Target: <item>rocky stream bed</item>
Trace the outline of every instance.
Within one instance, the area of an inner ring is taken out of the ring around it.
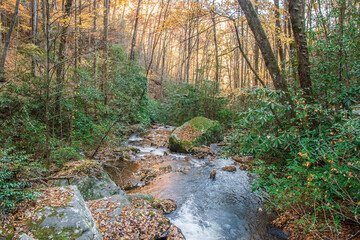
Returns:
[[[155,125],[147,131],[137,133],[131,136],[125,144],[126,153],[120,150],[113,152],[110,156],[104,153],[98,155],[98,159],[109,162],[106,169],[113,180],[129,194],[150,194],[156,198],[163,199],[173,199],[178,208],[167,216],[173,224],[180,228],[186,239],[194,240],[221,239],[258,239],[261,240],[284,239],[288,237],[280,230],[272,227],[270,223],[274,216],[263,210],[262,199],[255,193],[251,191],[253,177],[245,169],[250,157],[237,157],[231,158],[222,156],[220,147],[214,144],[204,148],[195,148],[195,153],[189,154],[170,152],[168,140],[174,128],[170,126]],[[213,173],[213,179],[209,176]]]
[[[84,160],[67,163],[61,171],[39,189],[39,197],[34,201],[26,201],[20,204],[18,211],[0,219],[0,239],[20,239],[24,240],[45,239],[61,240],[65,239],[96,240],[138,239],[199,240],[235,239],[242,240],[263,240],[284,239],[288,238],[281,230],[271,227],[270,223],[273,219],[272,214],[265,211],[260,197],[251,191],[253,177],[245,169],[250,157],[228,157],[222,156],[220,147],[215,144],[205,147],[195,147],[192,153],[176,153],[169,150],[169,138],[174,128],[169,126],[154,125],[151,129],[134,134],[118,149],[103,150],[96,155],[95,160]],[[70,175],[76,177],[66,178]]]

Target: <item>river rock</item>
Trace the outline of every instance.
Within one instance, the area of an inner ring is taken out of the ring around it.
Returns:
[[[216,172],[214,169],[210,174],[210,179],[214,180],[216,176]]]
[[[110,178],[108,174],[105,171],[101,171],[100,176],[82,176],[75,179],[55,181],[54,184],[56,186],[64,186],[73,185],[77,186],[85,201],[98,199],[111,196],[117,194],[121,193],[122,191]]]
[[[196,117],[177,128],[173,131],[169,139],[169,144],[170,150],[176,152],[187,153],[191,152],[193,147],[198,147],[204,145],[208,145],[219,141],[223,139],[222,128],[219,122],[208,119],[204,117]]]
[[[172,170],[172,166],[170,165],[166,165],[168,166],[162,166],[158,169],[161,171],[167,172],[171,172]]]
[[[71,190],[73,195],[68,201],[66,206],[57,208],[48,206],[35,212],[34,217],[28,221],[28,227],[29,229],[37,239],[58,239],[98,240],[102,239],[101,235],[91,214],[81,194],[76,186],[60,187],[60,190],[64,192]]]
[[[221,151],[220,147],[215,144],[211,144],[210,147],[209,153],[213,155],[218,155],[222,152]]]
[[[234,172],[236,171],[236,167],[234,166],[224,166],[226,167],[222,167],[222,169],[223,171]]]

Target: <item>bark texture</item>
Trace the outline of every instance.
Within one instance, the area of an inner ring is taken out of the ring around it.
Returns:
[[[312,89],[312,85],[310,75],[310,66],[308,49],[307,45],[307,41],[305,33],[304,7],[305,3],[304,0],[288,0],[288,4],[293,33],[296,46],[297,57],[298,63],[298,71],[300,86],[304,92],[307,97],[311,96]]]

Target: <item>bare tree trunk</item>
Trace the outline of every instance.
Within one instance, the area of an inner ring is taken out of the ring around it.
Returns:
[[[6,58],[7,56],[11,40],[11,37],[17,21],[18,17],[19,10],[20,4],[20,0],[16,0],[16,3],[13,18],[11,22],[11,25],[7,34],[7,36],[4,47],[0,64],[0,82],[6,82],[6,80],[4,74]]]
[[[252,31],[256,40],[261,51],[266,65],[271,75],[275,89],[280,90],[287,92],[288,90],[287,85],[285,79],[280,70],[276,59],[273,52],[268,38],[254,9],[252,3],[248,0],[238,0],[241,7],[244,12],[250,28]],[[286,95],[286,99],[290,101],[290,97]]]
[[[161,100],[163,97],[163,83],[165,67],[166,51],[166,47],[167,41],[166,43],[167,37],[167,32],[165,32],[165,34],[163,42],[162,56],[161,65],[161,69],[160,84],[161,82],[160,96]]]
[[[285,68],[285,63],[284,52],[281,39],[280,37],[281,29],[280,17],[279,6],[279,0],[274,0],[275,8],[276,6],[275,13],[276,22],[275,37],[275,41],[276,47],[280,61],[282,70],[286,69]]]
[[[43,8],[45,13],[44,15],[45,21],[44,19],[45,25],[44,23],[46,42],[46,65],[45,70],[46,82],[46,86],[45,93],[46,91],[45,109],[46,133],[45,138],[46,136],[45,145],[45,156],[46,162],[48,169],[50,166],[50,156],[51,152],[50,147],[50,130],[51,132],[50,125],[50,85],[51,81],[50,74],[50,34],[49,30],[50,26],[50,17],[49,0],[43,0]]]
[[[103,75],[101,82],[101,89],[104,95],[104,104],[106,105],[108,101],[107,85],[108,77],[108,31],[109,11],[109,0],[104,0],[104,6],[105,10],[104,15],[104,26],[103,41],[104,45],[103,54],[104,58]]]
[[[290,17],[296,45],[298,65],[298,70],[300,86],[303,89],[305,96],[310,97],[312,92],[312,85],[310,75],[310,68],[309,55],[307,46],[307,42],[305,32],[304,6],[304,0],[288,0]]]
[[[56,87],[55,108],[57,113],[59,113],[59,117],[58,119],[60,122],[60,130],[61,138],[63,133],[62,129],[61,110],[61,106],[63,87],[65,75],[65,66],[66,58],[65,49],[67,41],[68,29],[68,28],[70,24],[70,18],[72,4],[72,0],[66,0],[65,7],[64,20],[65,18],[67,22],[64,23],[61,30],[60,37],[60,41],[57,56],[58,56],[56,68],[56,82],[57,86]]]
[[[132,39],[130,52],[129,59],[131,60],[135,60],[135,51],[136,41],[138,25],[139,20],[139,16],[141,4],[141,0],[138,0],[138,2],[136,12],[134,27],[134,30]]]
[[[242,57],[241,60],[241,73],[240,71],[241,76],[240,85],[242,90],[244,87],[244,57]],[[244,23],[242,20],[241,25],[241,44],[243,47],[244,43],[244,24],[242,23]],[[244,55],[246,55],[245,53]]]
[[[31,21],[32,29],[32,41],[34,45],[37,45],[37,8],[37,0],[32,0],[31,10],[32,12],[32,17]],[[36,58],[34,57],[32,57],[32,70],[33,76],[37,76],[37,67]]]
[[[93,78],[96,82],[97,76],[97,0],[94,0],[93,3],[93,11],[94,15],[93,20],[93,37],[92,41],[93,47]]]
[[[234,53],[235,54],[234,61],[235,61],[234,64],[234,75],[233,73],[234,78],[233,83],[234,81],[233,86],[234,84],[234,89],[237,89],[239,87],[239,83],[240,77],[239,79],[240,64],[240,60],[239,51],[237,48]]]
[[[259,48],[258,44],[255,39],[254,46],[254,68],[257,74],[259,74]],[[255,9],[257,15],[258,13],[258,4],[257,6],[258,0],[255,0],[256,6],[255,4]],[[259,85],[258,80],[255,76],[254,80],[254,84],[255,86]]]
[[[149,63],[147,67],[146,76],[148,76],[153,60],[156,47],[157,46],[162,34],[163,30],[161,30],[158,34],[158,35],[159,36],[155,37],[153,45],[151,50]],[[168,8],[171,0],[168,0],[167,2],[166,9],[165,9],[163,22],[161,28],[162,29],[164,29],[164,26],[165,20],[168,15]],[[162,15],[162,8],[160,12],[156,28],[158,28],[160,25],[160,23]]]
[[[235,21],[233,22],[234,26],[237,40],[238,46],[239,49],[242,54],[243,57],[251,70],[254,74],[257,79],[263,86],[263,87],[267,87],[266,86],[264,82],[260,77],[256,71],[251,65],[250,60],[248,58],[246,53],[245,53],[243,48],[242,45],[239,32]]]
[[[213,33],[215,49],[215,80],[217,84],[216,87],[217,89],[219,86],[219,69],[220,65],[219,61],[218,46],[217,38],[216,25],[215,15],[213,12],[211,19],[212,19],[213,27]]]

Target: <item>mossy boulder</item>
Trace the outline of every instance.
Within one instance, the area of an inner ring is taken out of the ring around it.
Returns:
[[[97,174],[99,176],[89,176],[85,175],[78,178],[67,180],[61,180],[53,181],[54,186],[64,186],[73,185],[77,186],[85,201],[100,199],[105,197],[109,197],[116,194],[122,193],[122,190],[112,181],[107,173],[103,170]]]
[[[61,187],[60,190],[65,193],[69,191],[73,191],[73,196],[68,199],[67,206],[56,207],[52,206],[48,206],[37,211],[32,217],[27,220],[27,227],[37,239],[71,240],[79,239],[84,240],[101,240],[102,238],[90,211],[86,205],[82,196],[76,186],[69,186],[65,187]],[[60,198],[62,196],[55,196]]]
[[[191,152],[193,147],[199,147],[203,145],[209,145],[216,142],[223,140],[222,127],[218,121],[213,121],[204,117],[196,117],[185,123],[181,126],[175,129],[171,135],[169,141],[169,146],[171,151],[183,153],[187,153]]]

